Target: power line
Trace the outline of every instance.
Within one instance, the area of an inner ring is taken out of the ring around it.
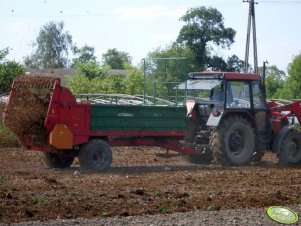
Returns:
[[[287,1],[279,0],[281,1],[273,0],[262,0],[258,2],[263,3],[273,3],[284,4],[288,4],[286,3],[291,4],[301,4],[301,1],[296,0],[296,1],[291,0]]]

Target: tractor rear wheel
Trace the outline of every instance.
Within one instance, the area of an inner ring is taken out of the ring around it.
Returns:
[[[51,168],[61,168],[61,169],[65,168],[69,168],[72,164],[74,160],[74,156],[70,155],[68,155],[65,153],[64,152],[66,151],[60,151],[58,152],[44,152],[44,161],[47,166]]]
[[[85,170],[98,171],[106,171],[110,166],[112,162],[112,152],[110,147],[104,140],[98,139],[95,139],[91,140],[86,144],[81,147],[79,153],[79,161],[81,169]]]
[[[301,164],[301,133],[295,130],[290,130],[286,135],[282,141],[281,140],[280,148],[278,156],[279,158],[279,164],[282,165],[292,165]]]
[[[231,117],[224,118],[218,127],[215,128],[212,133],[210,139],[210,146],[214,157],[215,163],[223,165],[237,165],[237,166],[249,164],[252,160],[256,145],[256,141],[255,136],[253,129],[248,121],[244,118],[240,116],[229,116]]]

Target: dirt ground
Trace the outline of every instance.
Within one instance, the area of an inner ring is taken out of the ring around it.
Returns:
[[[180,157],[165,159],[156,157],[155,153],[164,153],[161,149],[144,147],[146,148],[113,148],[113,165],[108,173],[88,173],[80,172],[78,161],[74,162],[71,169],[65,170],[58,170],[46,168],[42,161],[42,153],[26,151],[19,149],[0,149],[0,223],[9,223],[29,221],[45,221],[54,219],[103,218],[114,216],[132,216],[148,214],[164,214],[202,210],[216,210],[257,207],[266,207],[272,205],[292,205],[301,203],[301,167],[279,167],[274,164],[276,160],[274,156],[266,155],[263,164],[243,167],[198,166],[187,163]]]

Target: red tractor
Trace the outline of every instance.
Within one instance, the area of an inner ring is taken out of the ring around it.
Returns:
[[[199,155],[187,157],[191,162],[202,163],[208,162],[214,159],[215,163],[226,165],[246,165],[252,162],[256,162],[260,161],[265,151],[270,150],[278,156],[280,164],[284,165],[301,164],[301,134],[299,130],[299,125],[295,123],[297,119],[299,123],[301,119],[301,110],[300,103],[296,102],[287,105],[281,106],[274,102],[267,102],[265,98],[265,89],[261,82],[262,78],[259,74],[245,74],[230,72],[196,72],[189,74],[189,79],[185,85],[188,91],[188,95],[194,96],[188,98],[187,102],[188,120],[188,132],[186,136],[186,143],[193,145]],[[183,89],[184,83],[180,85]]]

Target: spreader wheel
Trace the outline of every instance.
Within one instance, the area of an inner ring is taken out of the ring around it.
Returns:
[[[254,152],[256,146],[256,142],[255,135],[253,129],[250,124],[245,118],[238,116],[229,116],[231,117],[224,118],[218,127],[214,129],[211,135],[210,140],[210,146],[212,150],[215,162],[222,165],[247,165],[252,161]]]
[[[301,164],[301,133],[295,130],[291,130],[289,131],[288,131],[285,137],[281,140],[279,154],[278,153],[279,160],[279,164],[284,165],[294,165]]]
[[[65,168],[69,168],[72,164],[74,160],[74,156],[66,154],[65,151],[60,151],[56,152],[44,152],[44,161],[47,166],[51,168],[61,168],[61,169]]]
[[[106,171],[110,166],[112,162],[112,152],[110,146],[104,141],[100,139],[95,139],[91,140],[86,144],[81,147],[79,153],[79,161],[81,169],[85,170],[98,171]]]

